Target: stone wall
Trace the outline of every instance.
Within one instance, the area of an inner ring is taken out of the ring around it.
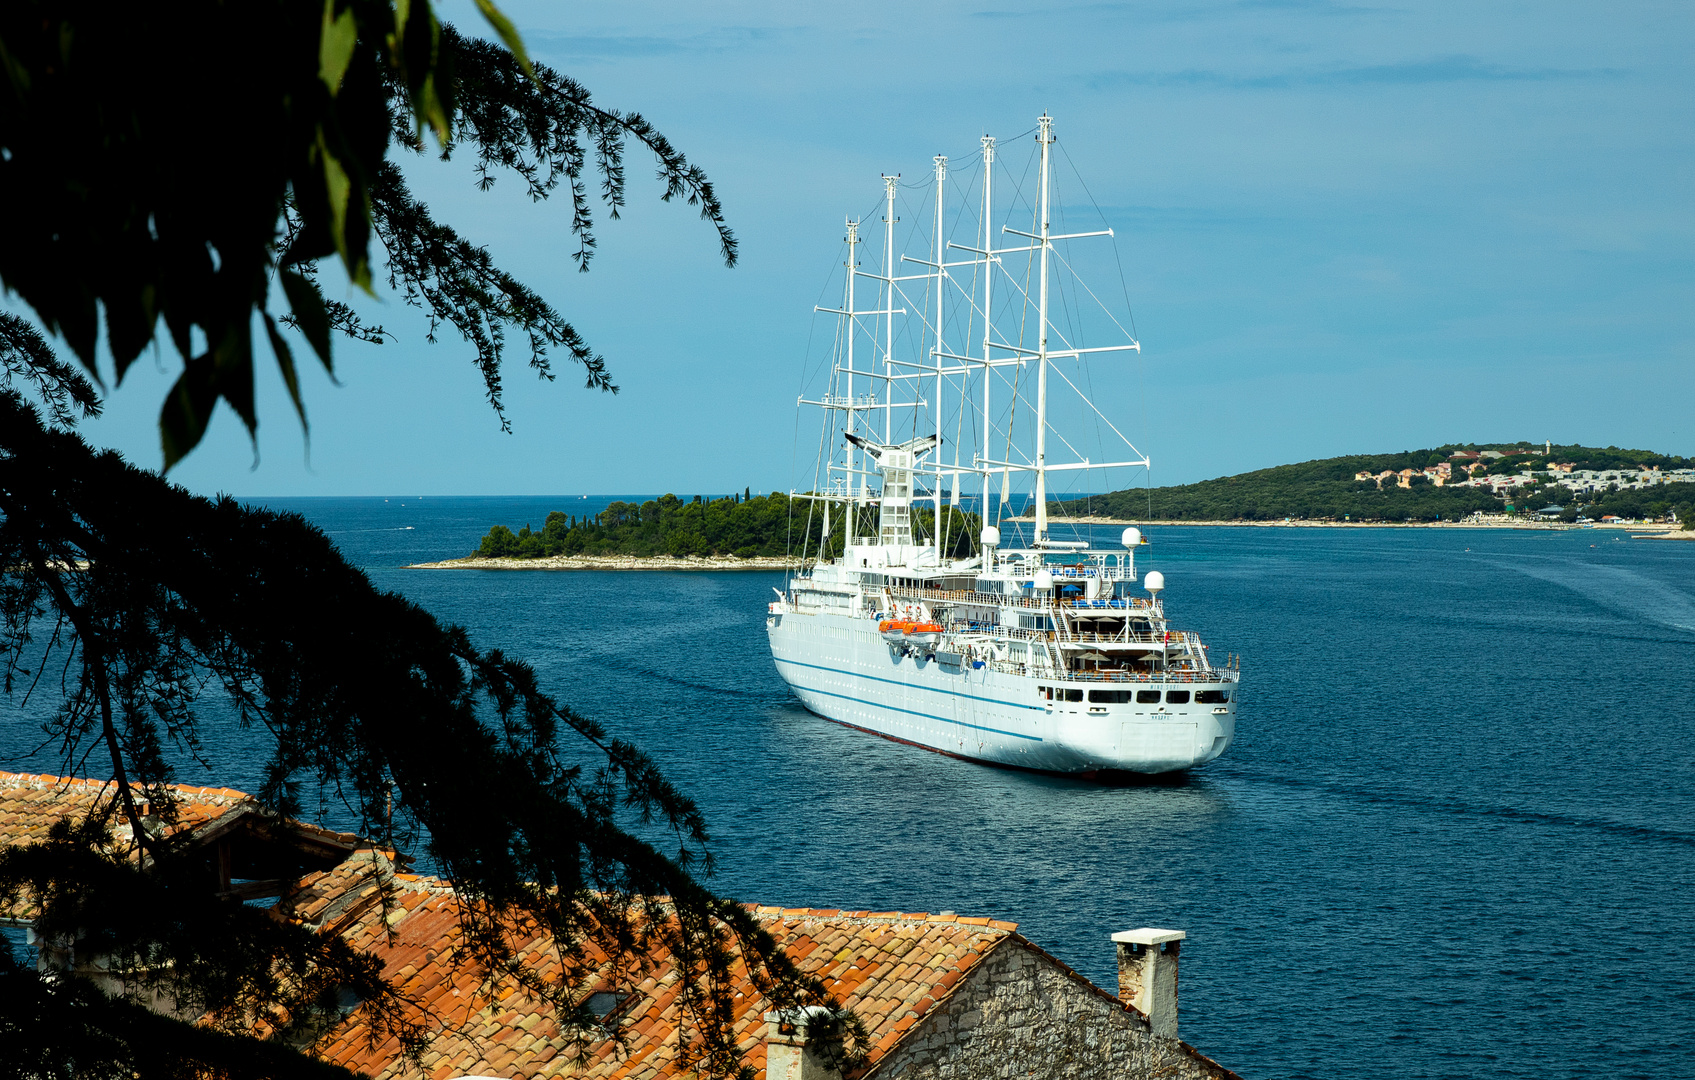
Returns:
[[[940,1006],[867,1074],[864,1080],[974,1080],[991,1077],[1024,1080],[1171,1078],[1175,1080],[1223,1080],[1236,1076],[1179,1041],[1151,1036],[1145,1019],[1015,934],[990,953]]]

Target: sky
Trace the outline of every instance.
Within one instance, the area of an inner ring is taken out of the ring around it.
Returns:
[[[1100,402],[1151,458],[1153,484],[1182,483],[1300,460],[1473,441],[1550,440],[1695,454],[1695,9],[1687,3],[1329,3],[1325,2],[1041,3],[519,3],[505,3],[535,58],[581,80],[605,107],[641,112],[713,179],[742,247],[739,266],[724,268],[711,231],[687,205],[662,203],[647,160],[629,150],[630,204],[620,221],[598,220],[599,252],[587,275],[571,264],[568,204],[530,202],[511,178],[479,193],[467,168],[424,159],[407,165],[416,193],[561,310],[607,360],[621,393],[588,392],[564,360],[554,383],[539,383],[515,355],[505,372],[510,435],[486,405],[470,348],[447,333],[428,344],[426,321],[380,285],[377,302],[344,293],[397,335],[383,347],[340,345],[334,382],[318,370],[303,379],[311,432],[305,436],[267,359],[261,361],[258,447],[227,409],[173,478],[193,490],[250,496],[639,493],[785,490],[810,484],[817,417],[795,411],[809,348],[832,330],[811,309],[831,293],[844,216],[874,209],[884,172],[925,175],[936,152],[967,161],[984,132],[1011,140],[1045,111],[1115,235],[1143,353],[1091,367]],[[168,347],[136,365],[87,434],[145,467],[159,467],[156,413],[179,364]],[[488,33],[470,3],[438,9],[461,28]],[[1148,482],[1118,473],[1095,490]]]

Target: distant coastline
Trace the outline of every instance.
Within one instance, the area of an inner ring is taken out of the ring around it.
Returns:
[[[1657,538],[1695,540],[1695,532],[1683,531],[1679,525],[1666,523],[1598,523],[1583,525],[1522,519],[1492,518],[1455,521],[1337,521],[1324,519],[1234,520],[1125,519],[1099,516],[1050,518],[1050,525],[1073,524],[1104,525],[1290,528],[1455,529],[1508,529],[1534,531],[1575,531],[1585,529],[1631,532],[1632,538]],[[1033,523],[1033,515],[1008,519],[1020,523]]]
[[[1480,513],[1484,519],[1542,514],[1564,524],[1579,524],[1581,519],[1656,522],[1695,520],[1695,459],[1642,450],[1543,443],[1529,444],[1459,444],[1387,454],[1348,455],[1279,466],[1192,483],[1049,500],[1049,519],[1073,515],[1119,519],[1280,522],[1287,520],[1330,523],[1471,522]]]

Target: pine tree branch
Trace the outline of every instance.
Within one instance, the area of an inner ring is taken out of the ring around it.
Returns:
[[[549,348],[563,346],[584,370],[586,387],[617,393],[604,361],[547,301],[495,265],[487,250],[462,239],[454,229],[435,220],[426,206],[412,197],[397,167],[385,162],[371,186],[374,228],[386,251],[390,287],[399,290],[405,301],[431,313],[431,342],[438,323],[450,323],[477,352],[476,363],[483,378],[487,399],[499,417],[503,430],[511,430],[503,408],[501,367],[509,328],[523,334],[529,347],[529,364],[543,379],[553,379]]]
[[[95,388],[83,374],[57,356],[46,338],[22,317],[9,312],[0,312],[0,391],[13,390],[18,380],[31,386],[55,425],[68,428],[81,419],[91,419],[100,416],[101,405]]]

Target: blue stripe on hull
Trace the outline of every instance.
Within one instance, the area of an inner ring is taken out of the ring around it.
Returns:
[[[1028,735],[980,725],[886,704],[868,702],[851,696],[809,687],[804,692],[833,697],[852,702],[866,708],[899,712],[941,722],[993,733],[1009,737],[1041,742],[1040,736]],[[778,658],[774,658],[777,663],[818,669],[850,676],[854,673]],[[978,700],[993,700],[941,690],[930,691]],[[916,689],[931,690],[924,687],[910,687]],[[861,678],[873,678],[868,676],[857,676]],[[893,680],[875,680],[889,682]],[[911,686],[903,683],[898,685]]]

